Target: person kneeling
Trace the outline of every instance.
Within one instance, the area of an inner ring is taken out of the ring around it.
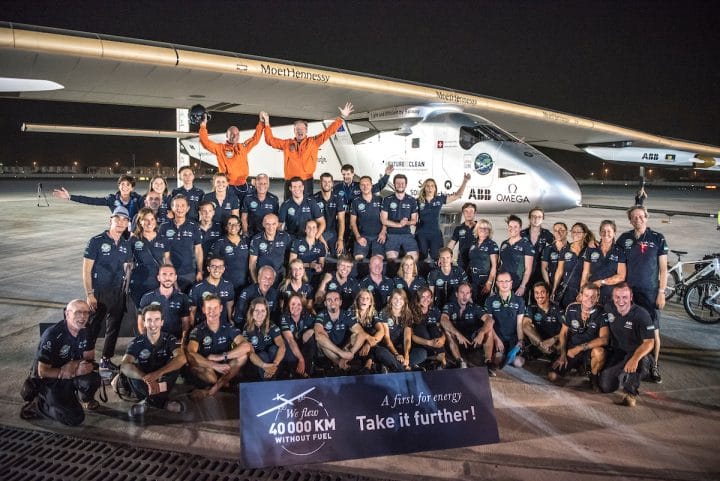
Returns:
[[[90,307],[84,300],[76,299],[67,304],[65,311],[65,319],[46,330],[41,337],[30,382],[34,385],[36,391],[34,399],[28,401],[21,411],[21,418],[26,419],[42,416],[58,421],[69,426],[76,426],[81,424],[86,416],[83,409],[92,410],[98,409],[98,403],[93,397],[100,386],[101,380],[98,372],[94,370],[94,349],[89,340],[90,334],[86,328],[90,313]]]
[[[580,296],[580,302],[572,303],[567,307],[564,321],[559,334],[559,355],[552,365],[547,379],[555,381],[574,368],[580,372],[585,373],[588,360],[590,364],[590,383],[594,392],[600,392],[598,381],[598,375],[605,362],[605,347],[608,343],[609,335],[608,327],[604,325],[602,308],[596,304],[599,298],[599,287],[587,282],[581,289]]]
[[[139,402],[133,405],[129,411],[129,417],[135,417],[145,413],[147,405],[158,408],[163,408],[171,412],[182,412],[184,408],[183,403],[176,401],[169,401],[169,393],[175,383],[180,369],[186,364],[186,357],[177,339],[174,335],[161,331],[164,321],[162,307],[156,304],[150,304],[144,308],[141,314],[145,333],[137,337],[130,342],[121,363],[119,376],[125,377],[132,393],[138,398]],[[116,382],[123,382],[122,378]]]
[[[652,353],[655,341],[655,327],[649,313],[642,307],[633,303],[633,292],[627,283],[623,282],[614,286],[612,296],[613,301],[606,306],[605,320],[610,333],[612,349],[609,354],[605,369],[601,371],[599,381],[601,391],[607,393],[614,392],[622,384],[623,392],[622,397],[616,403],[630,407],[635,407],[641,379],[648,375],[655,364]]]

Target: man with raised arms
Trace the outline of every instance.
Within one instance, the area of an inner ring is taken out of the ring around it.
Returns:
[[[222,144],[215,143],[209,139],[207,127],[207,115],[203,116],[199,131],[199,139],[204,148],[215,155],[218,163],[218,171],[227,175],[228,181],[238,199],[242,203],[244,196],[251,192],[251,187],[247,182],[249,171],[247,154],[260,142],[264,126],[263,122],[267,117],[266,112],[260,112],[259,121],[252,137],[240,143],[240,130],[235,126],[229,127],[226,132],[226,142]]]
[[[317,164],[318,152],[323,143],[327,141],[341,127],[343,120],[348,118],[353,111],[353,103],[347,102],[344,107],[338,107],[341,115],[326,129],[321,134],[311,137],[307,136],[308,123],[304,120],[299,120],[294,123],[294,131],[295,137],[291,139],[277,139],[272,135],[268,113],[261,113],[265,126],[264,133],[266,143],[276,149],[282,150],[284,159],[285,193],[284,200],[288,199],[290,195],[289,188],[290,180],[294,177],[300,177],[305,186],[304,192],[310,196],[313,191],[313,179]]]

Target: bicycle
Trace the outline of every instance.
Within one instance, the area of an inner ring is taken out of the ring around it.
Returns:
[[[692,283],[713,275],[713,260],[717,258],[720,254],[714,254],[706,256],[700,260],[687,261],[683,262],[680,257],[687,254],[686,251],[669,250],[677,256],[677,261],[673,266],[668,269],[667,280],[665,291],[665,296],[666,302],[671,300],[676,294],[679,302],[681,302],[688,287]],[[685,265],[695,265],[695,270],[685,278],[683,270]],[[720,278],[720,273],[714,272],[715,277]]]
[[[683,297],[683,304],[686,311],[693,319],[701,323],[710,324],[714,324],[720,322],[720,258],[715,257],[710,265],[714,271],[714,277],[711,277],[698,280],[688,286]]]

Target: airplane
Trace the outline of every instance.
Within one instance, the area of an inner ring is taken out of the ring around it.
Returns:
[[[177,138],[179,166],[188,164],[190,155],[212,164],[188,131],[186,108],[201,101],[211,111],[253,115],[264,109],[274,117],[312,119],[310,134],[320,131],[337,113],[337,106],[351,99],[357,111],[321,150],[316,177],[325,171],[336,174],[343,163],[354,165],[356,174],[376,176],[389,162],[395,166],[395,172],[407,175],[412,196],[425,178],[434,177],[441,193],[455,192],[465,171],[472,174],[462,199],[445,206],[444,213],[458,212],[465,202],[473,202],[482,213],[513,213],[539,206],[548,211],[561,211],[581,205],[580,189],[574,179],[535,146],[599,154],[598,147],[617,149],[600,155],[619,152],[618,159],[637,147],[659,155],[670,149],[710,166],[720,155],[720,147],[663,137],[573,115],[470,93],[383,77],[253,56],[147,41],[0,22],[0,71],[7,81],[27,79],[57,82],[62,88],[7,92],[2,94],[13,98],[127,105],[176,109],[178,132],[163,132],[69,126],[40,126],[36,130]],[[264,172],[273,177],[281,177],[281,154],[261,144],[249,154],[251,174]],[[290,137],[290,127],[272,127],[275,137]]]
[[[273,399],[275,401],[281,400],[283,402],[279,404],[262,412],[257,414],[256,417],[261,417],[271,412],[279,410],[285,406],[290,405],[294,405],[294,401],[303,399],[309,393],[316,389],[315,387],[311,387],[311,388],[290,399],[285,399],[284,396],[278,393]]]

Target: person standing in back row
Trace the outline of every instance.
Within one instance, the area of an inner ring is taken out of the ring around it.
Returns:
[[[266,112],[260,112],[259,121],[252,137],[240,143],[240,130],[235,126],[229,127],[226,132],[226,142],[222,144],[213,142],[209,139],[207,127],[208,118],[205,114],[199,128],[199,138],[203,147],[215,155],[218,163],[218,172],[226,174],[230,187],[241,205],[244,198],[252,189],[251,185],[246,182],[249,174],[248,153],[259,143],[263,130],[263,122],[267,117]]]
[[[353,103],[347,102],[343,108],[338,107],[341,115],[320,134],[312,137],[307,136],[308,123],[304,120],[299,120],[294,123],[294,131],[295,137],[291,139],[278,139],[273,136],[268,114],[263,112],[262,120],[265,125],[264,133],[266,142],[269,146],[283,151],[285,184],[284,193],[284,200],[288,200],[290,196],[289,188],[291,179],[299,176],[305,185],[304,191],[309,197],[313,191],[313,179],[317,164],[318,151],[324,142],[337,132],[343,123],[343,119],[347,119],[353,111]]]

